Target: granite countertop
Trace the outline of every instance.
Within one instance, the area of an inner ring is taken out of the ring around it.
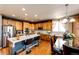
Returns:
[[[23,36],[25,35],[17,37],[8,38],[8,42],[9,41],[14,44],[21,41],[31,38],[33,38],[37,36],[41,36],[37,34],[29,34],[31,35]]]
[[[50,31],[51,32],[52,31],[44,30],[35,30],[35,33],[46,34],[48,35]]]

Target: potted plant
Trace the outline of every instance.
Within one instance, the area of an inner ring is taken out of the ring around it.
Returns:
[[[75,37],[76,36],[72,33],[66,33],[64,36],[64,38],[70,46],[72,46],[74,41],[73,41]]]

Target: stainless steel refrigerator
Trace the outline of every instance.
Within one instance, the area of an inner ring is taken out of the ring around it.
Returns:
[[[5,25],[7,26],[3,26],[3,37],[2,44],[3,46],[1,47],[6,47],[7,45],[7,41],[8,43],[7,39],[15,36],[16,34],[16,30],[14,26],[10,25]]]

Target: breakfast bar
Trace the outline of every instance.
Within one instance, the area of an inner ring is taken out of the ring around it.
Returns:
[[[40,39],[38,39],[34,41],[35,36],[36,37],[39,37],[41,35],[35,34],[29,34],[31,35],[26,35],[20,36],[17,38],[18,37],[9,38],[8,40],[10,43],[10,47],[9,45],[10,49],[10,54],[15,55],[16,54],[18,50],[23,49],[25,50],[26,49],[29,47],[30,48],[35,47],[33,46],[38,45],[39,41],[36,41]],[[25,49],[24,41],[28,39],[28,40],[31,39],[33,40],[31,44],[31,45],[26,48]]]

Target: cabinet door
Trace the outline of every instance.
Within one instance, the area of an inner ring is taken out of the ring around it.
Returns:
[[[25,22],[23,22],[23,29],[28,28],[29,28],[29,23]]]
[[[7,19],[3,19],[3,25],[8,25],[8,20]]]
[[[3,19],[3,25],[10,25],[15,26],[16,25],[16,21],[12,20],[8,19],[10,20],[6,19]]]
[[[43,23],[43,30],[46,30],[47,26],[46,27],[46,23]]]
[[[36,29],[34,30],[38,30],[38,24],[35,24],[34,28]]]
[[[16,21],[12,20],[8,20],[8,25],[16,26]]]
[[[34,30],[34,24],[30,24],[30,30]]]
[[[49,35],[43,34],[41,34],[40,38],[41,36],[41,40],[51,41],[50,40]]]
[[[48,30],[52,30],[52,21],[51,23],[50,21],[46,23],[46,29]]]
[[[16,26],[16,21],[11,21],[11,25],[14,26]]]
[[[45,30],[49,30],[50,28],[49,27],[51,26],[50,23],[46,22],[44,23],[43,24],[43,29]]]
[[[22,22],[16,21],[16,30],[22,30]]]

